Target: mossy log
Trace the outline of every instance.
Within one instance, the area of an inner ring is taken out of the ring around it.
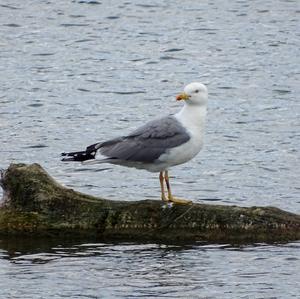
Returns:
[[[196,241],[242,243],[240,242],[282,242],[300,239],[300,216],[272,207],[245,207],[202,204],[196,203],[189,205],[166,205],[160,200],[122,201],[113,201],[86,195],[64,187],[51,178],[43,168],[37,164],[28,165],[24,164],[11,164],[7,170],[1,172],[1,185],[4,191],[4,196],[0,209],[0,235],[13,236],[17,235],[32,236],[82,236],[108,240],[120,239],[128,241],[146,241],[181,242]]]

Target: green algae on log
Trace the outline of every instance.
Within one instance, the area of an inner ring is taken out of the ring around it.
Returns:
[[[200,204],[168,206],[160,200],[122,201],[112,201],[87,195],[64,187],[51,178],[43,168],[37,164],[28,165],[24,164],[11,164],[9,168],[1,173],[1,183],[4,193],[3,199],[0,209],[0,235],[53,236],[85,236],[109,240],[120,239],[128,241],[151,241],[174,242],[197,241],[238,243],[243,242],[282,242],[300,239],[300,216],[272,207],[246,207]]]

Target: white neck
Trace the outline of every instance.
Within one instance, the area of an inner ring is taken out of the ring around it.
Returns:
[[[176,112],[175,116],[179,121],[183,123],[183,125],[191,129],[191,130],[196,129],[203,129],[207,112],[207,106],[205,105],[191,105],[185,104],[181,110],[177,113]]]

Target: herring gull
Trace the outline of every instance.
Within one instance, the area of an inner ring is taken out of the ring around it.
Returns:
[[[91,163],[107,163],[147,170],[151,172],[159,172],[159,176],[161,191],[161,198],[164,202],[168,202],[180,204],[187,204],[191,202],[186,200],[180,199],[173,196],[170,187],[168,170],[173,166],[185,163],[197,155],[203,146],[203,140],[205,120],[207,111],[207,105],[208,93],[205,85],[198,82],[188,84],[184,89],[184,92],[175,97],[177,101],[184,101],[184,105],[180,111],[174,115],[170,115],[149,122],[138,128],[128,135],[119,137],[90,145],[83,151],[62,153],[63,158],[62,161],[94,161]],[[167,195],[165,192],[165,183],[167,188]]]

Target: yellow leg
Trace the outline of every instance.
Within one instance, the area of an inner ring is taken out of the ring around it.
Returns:
[[[161,199],[165,202],[169,201],[168,200],[165,194],[164,181],[164,177],[163,172],[160,172],[159,176],[161,191]]]
[[[167,188],[168,194],[168,201],[171,202],[179,204],[191,204],[192,202],[192,201],[181,199],[173,197],[172,192],[171,194],[171,189],[169,180],[168,171],[165,171],[165,175],[164,176]]]

